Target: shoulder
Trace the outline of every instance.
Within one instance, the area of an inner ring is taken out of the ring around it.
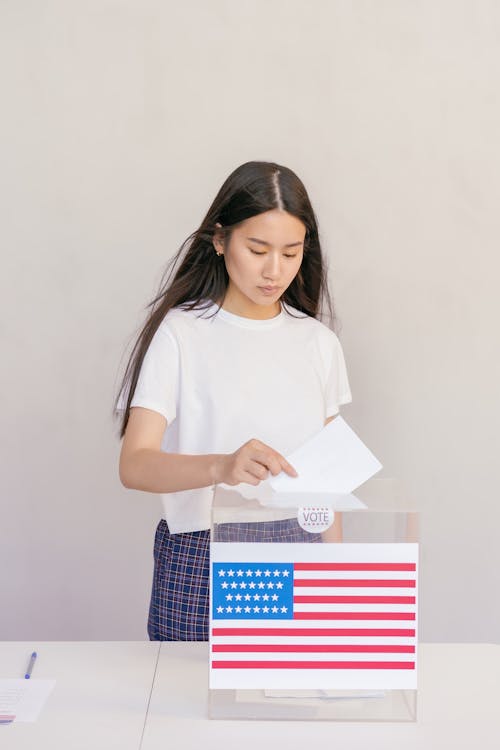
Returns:
[[[217,310],[217,306],[212,303],[208,303],[203,308],[189,309],[181,307],[171,308],[165,316],[160,324],[158,331],[177,340],[201,330],[206,330],[206,328],[213,320],[213,314]]]
[[[298,331],[301,330],[309,339],[313,341],[321,348],[330,351],[340,346],[339,340],[335,332],[324,323],[316,318],[309,316],[290,306],[285,307],[286,320],[286,324]]]

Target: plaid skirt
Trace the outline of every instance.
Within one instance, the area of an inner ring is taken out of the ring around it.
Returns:
[[[207,641],[209,624],[209,554],[210,534],[209,530],[185,533],[170,534],[166,520],[161,520],[156,531],[154,547],[154,572],[148,622],[148,633],[150,640],[183,641]],[[294,518],[285,520],[259,523],[221,524],[217,526],[217,540],[225,542],[321,542],[321,535],[304,531]]]

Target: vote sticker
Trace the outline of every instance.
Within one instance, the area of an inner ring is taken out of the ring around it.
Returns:
[[[311,533],[319,533],[326,530],[333,524],[334,518],[334,511],[328,507],[300,507],[298,511],[297,519],[299,524],[304,531]]]

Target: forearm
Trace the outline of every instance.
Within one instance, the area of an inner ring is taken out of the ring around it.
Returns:
[[[219,454],[195,455],[176,454],[150,449],[140,449],[120,462],[120,478],[125,487],[155,493],[167,493],[199,488],[214,485],[218,480],[218,468],[223,456]]]

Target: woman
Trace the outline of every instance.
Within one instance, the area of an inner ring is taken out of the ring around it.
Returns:
[[[296,473],[284,457],[319,431],[351,397],[342,350],[336,335],[318,319],[322,302],[329,301],[316,219],[303,183],[289,168],[270,162],[247,162],[236,169],[223,184],[198,230],[180,248],[131,354],[116,410],[122,411],[120,477],[125,487],[163,494],[164,517],[158,525],[155,542],[155,567],[148,625],[149,637],[154,640],[208,640],[209,527],[213,487],[217,483],[254,485],[281,471],[295,477]],[[270,539],[267,524],[260,524],[266,541],[304,541],[305,534],[294,520],[273,522]]]

